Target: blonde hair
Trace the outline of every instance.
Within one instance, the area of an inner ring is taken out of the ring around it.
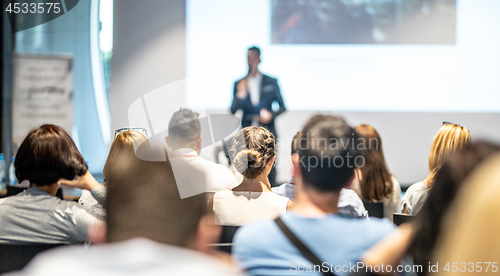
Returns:
[[[450,123],[445,123],[434,137],[430,152],[429,159],[429,173],[427,177],[424,182],[428,187],[431,187],[434,181],[435,175],[436,173],[443,163],[444,159],[448,154],[453,152],[464,148],[471,143],[471,138],[470,133],[468,129],[462,126]]]
[[[130,155],[135,153],[138,147],[145,143],[145,145],[149,146],[149,141],[145,135],[136,131],[130,130],[124,132],[118,133],[114,139],[111,145],[107,160],[103,169],[103,173],[105,180],[108,180],[110,176],[111,167],[120,161],[120,157],[124,154]]]
[[[500,237],[498,233],[500,229],[500,218],[493,213],[500,208],[500,202],[498,198],[500,194],[500,154],[496,154],[487,160],[476,169],[464,183],[448,212],[438,239],[438,243],[434,252],[433,259],[433,263],[461,262],[470,263],[496,261],[500,260]],[[498,272],[492,271],[491,266],[487,272],[485,271],[486,265],[485,263],[481,275],[498,275]],[[456,273],[446,273],[453,275],[464,275],[459,271]]]

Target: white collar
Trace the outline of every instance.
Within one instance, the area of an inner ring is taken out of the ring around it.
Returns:
[[[257,72],[255,76],[248,76],[247,78],[256,80],[260,80],[262,78],[262,74],[259,72]]]
[[[190,148],[181,148],[174,151],[173,150],[173,155],[174,157],[181,156],[194,156],[198,157],[198,156],[197,152]]]

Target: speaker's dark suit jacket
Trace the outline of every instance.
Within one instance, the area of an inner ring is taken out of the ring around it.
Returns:
[[[237,110],[242,109],[243,111],[242,123],[242,128],[250,126],[252,123],[252,118],[259,115],[262,108],[267,109],[272,115],[271,121],[267,124],[261,126],[267,127],[271,133],[273,133],[276,138],[275,118],[286,110],[280,91],[277,80],[266,75],[262,75],[260,90],[260,100],[258,106],[253,106],[252,104],[250,92],[248,92],[247,97],[243,99],[239,99],[236,95],[237,91],[237,85],[239,81],[234,83],[233,100],[231,107],[231,112],[234,114]],[[274,102],[278,103],[279,109],[273,111],[272,106]]]

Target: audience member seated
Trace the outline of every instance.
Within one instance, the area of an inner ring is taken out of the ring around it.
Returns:
[[[209,191],[213,193],[219,191],[230,189],[238,185],[237,178],[228,168],[204,159],[199,156],[201,149],[201,128],[198,114],[188,109],[181,109],[174,113],[169,123],[169,135],[166,139],[167,144],[174,151],[169,157],[181,198],[183,198]]]
[[[244,128],[236,135],[233,141],[233,146],[230,152],[236,170],[243,175],[243,180],[241,184],[231,190],[219,192],[215,193],[211,203],[215,217],[215,223],[223,225],[243,225],[250,222],[267,218],[274,218],[285,212],[290,203],[289,198],[272,193],[271,186],[268,177],[276,159],[275,141],[274,136],[270,131],[263,127],[255,127],[254,126]]]
[[[339,213],[346,216],[354,217],[358,218],[363,217],[368,218],[368,211],[366,210],[362,201],[359,197],[353,190],[346,188],[342,188],[340,194],[338,207],[339,209]],[[295,182],[293,176],[290,181],[272,189],[273,192],[279,195],[287,197],[293,201],[295,194]],[[297,146],[301,135],[301,131],[298,131],[294,136],[291,145],[291,152],[292,156],[297,153]]]
[[[169,162],[153,162],[140,160],[134,156],[124,156],[120,162],[110,168],[110,172],[113,176],[107,183],[107,195],[105,243],[91,246],[86,250],[82,247],[71,246],[46,252],[37,256],[20,274],[25,275],[66,275],[70,274],[87,275],[232,275],[241,275],[229,262],[224,262],[210,255],[215,249],[207,245],[218,241],[222,227],[207,223],[213,220],[207,209],[206,195],[202,194],[183,199],[180,197]]]
[[[410,256],[414,264],[425,268],[416,274],[423,275],[433,274],[429,272],[429,263],[439,240],[449,233],[442,228],[443,222],[449,220],[448,216],[454,216],[454,212],[450,211],[452,205],[461,200],[455,196],[465,189],[469,189],[467,179],[472,172],[482,163],[500,151],[500,147],[486,142],[479,142],[467,146],[463,149],[449,154],[444,160],[442,165],[435,175],[433,187],[429,192],[428,197],[422,208],[413,221],[408,225],[401,225],[402,229],[408,230],[407,233],[399,233],[389,239],[382,242],[368,252],[365,257],[365,261],[374,264],[386,264],[397,265],[401,258],[406,255]],[[459,212],[459,216],[464,215]]]
[[[401,200],[401,187],[398,181],[389,171],[385,159],[382,147],[382,142],[379,134],[372,126],[365,124],[355,126],[355,131],[359,133],[364,140],[365,160],[365,165],[357,170],[359,181],[355,181],[352,187],[363,200],[369,202],[373,202],[382,201],[384,209],[384,217],[393,220],[393,214],[399,212],[399,204]]]
[[[56,125],[44,125],[30,132],[19,147],[14,163],[16,176],[19,182],[28,180],[31,187],[18,195],[0,199],[0,243],[41,243],[45,244],[66,243],[80,243],[89,240],[87,233],[88,228],[95,228],[102,222],[89,213],[87,209],[75,202],[62,200],[55,197],[59,184],[65,180],[77,179],[72,186],[90,190],[93,195],[99,202],[104,203],[103,188],[92,176],[88,171],[86,163],[68,133]]]
[[[360,155],[357,149],[359,136],[343,119],[335,116],[316,115],[305,124],[299,144],[298,153],[292,159],[294,165],[293,172],[296,182],[296,197],[290,211],[275,220],[267,220],[245,225],[236,232],[233,245],[233,253],[237,261],[252,275],[302,275],[309,271],[314,271],[313,276],[322,274],[316,265],[322,266],[323,262],[329,268],[337,266],[348,266],[361,258],[362,253],[395,229],[389,221],[375,218],[369,219],[356,219],[339,216],[337,205],[341,189],[353,181],[356,160]],[[315,263],[292,243],[289,232],[295,235],[299,241],[306,245],[320,263]],[[344,149],[338,146],[347,143],[354,146]],[[340,276],[347,273],[334,271]]]
[[[446,156],[447,155],[457,150],[462,149],[471,143],[471,138],[469,130],[465,127],[447,122],[445,121],[434,138],[431,148],[429,158],[429,173],[425,180],[411,185],[406,192],[401,202],[400,207],[402,213],[414,215],[417,214],[422,207],[426,199],[429,190],[432,188],[435,176]]]
[[[469,275],[498,275],[498,269],[500,257],[499,243],[500,219],[496,211],[500,209],[500,155],[497,154],[474,171],[463,186],[452,206],[447,218],[444,222],[431,263],[439,262],[439,271],[445,268],[441,266],[449,263],[451,268],[447,275],[464,275],[463,263],[457,263],[455,267],[453,262],[467,262],[466,268]]]
[[[147,137],[143,134],[137,131],[131,130],[127,130],[122,132],[118,131],[111,145],[107,160],[103,169],[104,181],[103,186],[106,186],[106,182],[110,177],[109,171],[111,167],[118,163],[124,155],[131,155],[135,154],[135,150],[143,143],[148,143]],[[79,200],[79,203],[87,207],[99,218],[105,218],[105,210],[103,206],[99,204],[89,191],[83,189],[82,194]]]

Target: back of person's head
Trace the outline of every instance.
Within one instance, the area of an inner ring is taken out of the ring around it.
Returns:
[[[110,167],[114,166],[116,163],[120,162],[121,158],[124,154],[127,155],[135,154],[135,152],[138,148],[140,146],[144,144],[149,144],[148,139],[145,135],[137,131],[131,130],[126,130],[128,131],[121,132],[116,135],[111,145],[107,160],[104,166],[103,170],[103,174],[105,179],[109,179],[110,175]]]
[[[173,148],[193,147],[197,141],[200,137],[201,129],[198,113],[192,111],[192,110],[181,108],[180,110],[174,113],[169,122],[168,137],[169,142]]]
[[[298,149],[299,159],[298,163],[301,173],[304,187],[311,187],[319,191],[334,192],[338,192],[350,182],[354,175],[354,171],[356,167],[364,165],[364,161],[358,149],[359,135],[340,117],[328,115],[315,115],[305,125],[299,140]]]
[[[291,145],[291,155],[298,153],[298,146],[299,140],[301,136],[302,132],[302,130],[299,130],[293,137]]]
[[[50,185],[58,182],[60,178],[71,180],[77,176],[81,176],[85,174],[88,168],[82,156],[78,150],[75,144],[67,132],[58,126],[46,124],[30,132],[20,145],[14,163],[16,176],[19,182],[27,180],[32,184],[40,186]]]
[[[466,262],[469,270],[470,263],[475,265],[476,275],[481,268],[481,275],[498,275],[498,264],[487,263],[500,261],[500,238],[498,234],[500,230],[500,217],[496,214],[496,210],[500,209],[500,169],[500,153],[497,152],[478,166],[466,179],[442,222],[442,229],[437,239],[437,243],[431,259],[432,264],[443,264],[455,262]],[[450,270],[450,275],[463,275],[459,270],[453,274]]]
[[[430,152],[429,159],[429,174],[424,182],[429,187],[433,185],[434,178],[435,174],[443,162],[444,158],[450,153],[463,148],[471,143],[471,138],[470,133],[468,129],[462,126],[451,123],[445,122],[434,137]]]
[[[156,162],[140,160],[134,155],[125,155],[120,162],[110,168],[110,173],[114,176],[108,180],[106,205],[107,215],[106,219],[107,229],[107,242],[117,242],[126,240],[136,237],[143,237],[162,243],[185,247],[189,246],[195,237],[202,217],[207,214],[207,197],[203,194],[181,199],[178,190],[172,170],[169,162]]]
[[[436,174],[434,184],[428,195],[425,203],[417,216],[415,223],[416,229],[415,236],[409,248],[409,252],[413,257],[416,264],[426,264],[430,259],[431,252],[437,241],[438,236],[441,231],[441,225],[447,211],[454,200],[456,195],[462,188],[466,179],[475,168],[485,160],[500,151],[500,146],[485,142],[478,142],[467,146],[463,149],[449,154],[444,160],[442,165]]]
[[[360,186],[363,200],[370,201],[379,201],[390,196],[393,190],[393,185],[391,175],[388,170],[382,148],[382,142],[379,133],[371,126],[367,124],[363,124],[355,127],[355,131],[361,135],[364,140],[365,144],[363,148],[366,162],[364,166],[360,168],[361,170],[361,175]]]
[[[260,175],[271,160],[272,158],[276,156],[275,137],[269,130],[263,127],[259,127],[251,126],[252,127],[247,127],[240,130],[233,140],[233,146],[230,152],[233,162],[237,171],[247,178],[253,179]]]

